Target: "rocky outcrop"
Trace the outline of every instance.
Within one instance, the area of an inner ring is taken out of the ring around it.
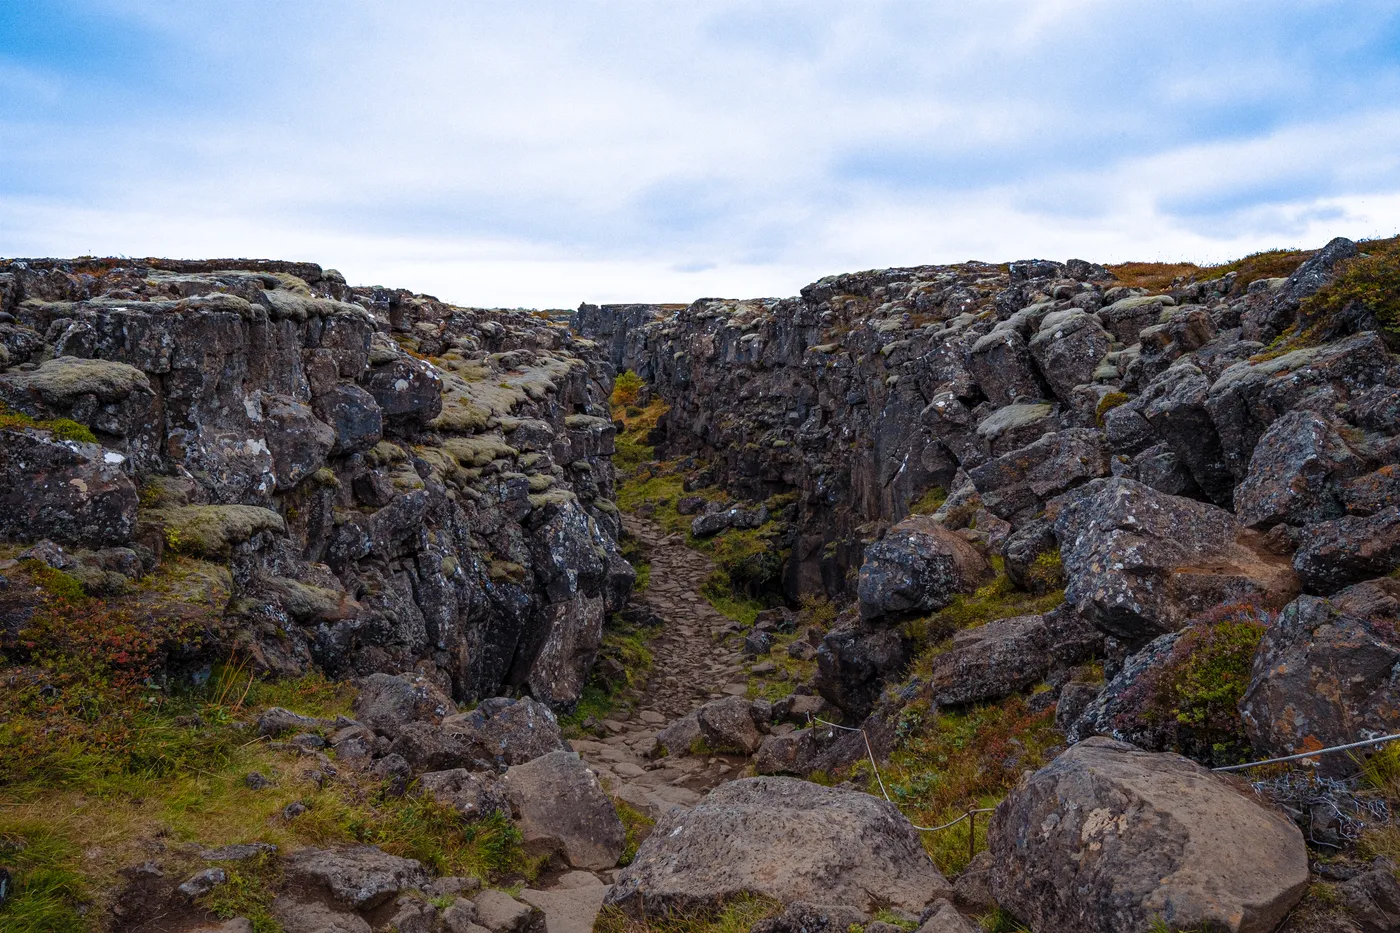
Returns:
[[[1067,581],[1066,600],[1106,632],[1136,646],[1181,627],[1192,616],[1224,604],[1251,600],[1263,606],[1281,602],[1298,590],[1291,571],[1285,562],[1243,541],[1233,515],[1222,509],[1190,499],[1166,495],[1139,483],[1123,479],[1101,479],[1072,494],[1061,510],[1055,524]]]
[[[0,537],[25,543],[45,538],[78,548],[131,547],[147,570],[172,553],[205,556],[230,565],[236,585],[228,619],[262,670],[289,674],[317,667],[337,676],[418,669],[453,697],[466,701],[518,689],[556,706],[575,700],[597,652],[604,614],[620,608],[634,576],[615,544],[621,530],[612,498],[608,360],[599,348],[549,319],[524,313],[461,308],[400,290],[349,287],[338,274],[307,263],[31,260],[2,262],[7,316],[0,324],[0,402],[6,415],[0,431]]]
[[[1137,933],[1157,920],[1176,930],[1212,926],[1235,933],[1271,933],[1302,896],[1308,882],[1308,860],[1301,833],[1287,819],[1254,801],[1247,788],[1238,788],[1179,755],[1147,753],[1107,738],[1087,739],[1026,779],[998,806],[988,830],[993,862],[991,885],[998,902],[1035,929],[1065,933]]]
[[[892,805],[865,794],[817,785],[785,777],[747,778],[720,786],[688,813],[673,813],[659,821],[631,864],[621,871],[605,902],[636,916],[661,915],[669,911],[712,907],[744,893],[769,897],[785,902],[834,903],[870,911],[883,904],[917,911],[937,898],[951,896],[951,888],[929,861],[915,832]]]
[[[1400,732],[1400,644],[1393,618],[1366,608],[1374,600],[1365,594],[1343,592],[1332,602],[1306,595],[1286,606],[1275,623],[1267,629],[1254,661],[1251,683],[1240,705],[1241,716],[1258,751],[1265,757],[1282,756],[1361,740],[1365,737]],[[1357,772],[1357,759],[1335,754],[1317,758],[1319,772],[1342,777]],[[1388,601],[1394,602],[1397,581],[1385,581]]]

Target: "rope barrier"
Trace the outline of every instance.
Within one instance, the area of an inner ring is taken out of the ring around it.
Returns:
[[[1400,738],[1400,732],[1342,745],[1236,765],[1213,768],[1213,772],[1233,772],[1259,766],[1312,758],[1316,756],[1370,746],[1378,746]],[[808,713],[808,721],[832,728],[861,734],[872,769],[882,793],[887,802],[893,803],[882,777],[867,732],[862,728],[845,726],[824,720]],[[950,822],[935,827],[924,827],[909,821],[913,828],[922,832],[935,832],[950,828],[969,818],[973,821],[969,837],[970,848],[975,834],[975,816],[980,813],[993,812],[994,808],[979,808],[969,810]]]
[[[1235,765],[1219,767],[1210,770],[1217,772],[1226,772],[1242,770],[1254,767],[1310,758],[1320,755],[1364,747],[1381,745],[1393,740],[1400,739],[1400,733],[1397,733],[1342,745],[1319,749],[1301,753]]]

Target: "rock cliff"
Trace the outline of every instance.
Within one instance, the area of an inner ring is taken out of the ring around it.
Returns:
[[[349,287],[338,273],[309,264],[257,261],[38,261],[0,262],[0,475],[0,533],[53,564],[100,590],[132,584],[168,556],[204,559],[227,568],[232,588],[224,652],[249,653],[260,668],[287,675],[315,667],[334,676],[418,669],[463,701],[519,689],[556,705],[576,700],[599,645],[604,614],[622,607],[634,576],[619,553],[611,458],[614,431],[606,403],[611,382],[605,354],[545,314],[462,308],[401,290]]]

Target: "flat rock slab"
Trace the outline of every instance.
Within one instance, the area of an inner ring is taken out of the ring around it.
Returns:
[[[611,887],[594,879],[594,885],[552,889],[547,891],[524,889],[519,896],[521,900],[543,911],[545,917],[546,933],[591,933],[594,922]]]

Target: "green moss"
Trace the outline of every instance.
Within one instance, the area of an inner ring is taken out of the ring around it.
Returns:
[[[656,824],[654,819],[622,800],[614,798],[613,804],[625,828],[625,839],[624,850],[617,864],[624,867],[631,864],[641,843],[649,836],[651,828]]]
[[[1033,593],[1039,596],[1063,590],[1065,583],[1065,574],[1060,554],[1057,550],[1038,554],[1027,573],[1027,588]]]
[[[991,581],[970,594],[957,594],[946,608],[906,625],[906,633],[917,642],[927,645],[944,642],[955,630],[975,627],[999,619],[1047,612],[1061,604],[1064,597],[1062,588],[1048,588],[1041,594],[1018,589],[1005,572],[1003,559],[994,555],[990,561],[996,574]],[[1043,571],[1048,580],[1053,574],[1058,558],[1056,554],[1046,560]],[[917,660],[914,669],[921,669]]]
[[[1105,417],[1109,411],[1128,402],[1131,397],[1122,391],[1111,391],[1103,396],[1096,407],[1095,415],[1097,426],[1104,427]]]
[[[764,603],[738,594],[732,582],[722,570],[715,570],[701,587],[701,594],[714,609],[730,619],[746,626],[752,625],[756,620],[758,613],[767,608]]]
[[[209,505],[156,509],[141,514],[142,521],[156,523],[163,528],[167,544],[179,552],[215,558],[227,558],[234,545],[245,542],[258,533],[286,534],[286,527],[282,517],[275,512],[260,507],[241,505]]]
[[[29,572],[32,581],[52,597],[63,602],[77,604],[85,602],[87,598],[87,593],[81,581],[76,577],[61,570],[50,567],[38,560],[28,559],[21,562],[23,567]]]
[[[911,515],[922,515],[934,513],[943,505],[947,498],[947,490],[940,486],[933,486],[927,490],[916,500],[910,503],[909,511]]]
[[[1265,629],[1265,616],[1249,606],[1227,606],[1184,629],[1164,661],[1144,674],[1121,698],[1126,710],[1115,724],[1124,729],[1152,734],[1156,743],[1218,766],[1248,760],[1252,749],[1237,708],[1251,679],[1253,658]]]
[[[31,428],[48,431],[58,439],[84,443],[97,443],[97,438],[88,427],[70,419],[62,418],[51,420],[37,420],[25,414],[13,411],[0,402],[0,429],[18,429]]]

